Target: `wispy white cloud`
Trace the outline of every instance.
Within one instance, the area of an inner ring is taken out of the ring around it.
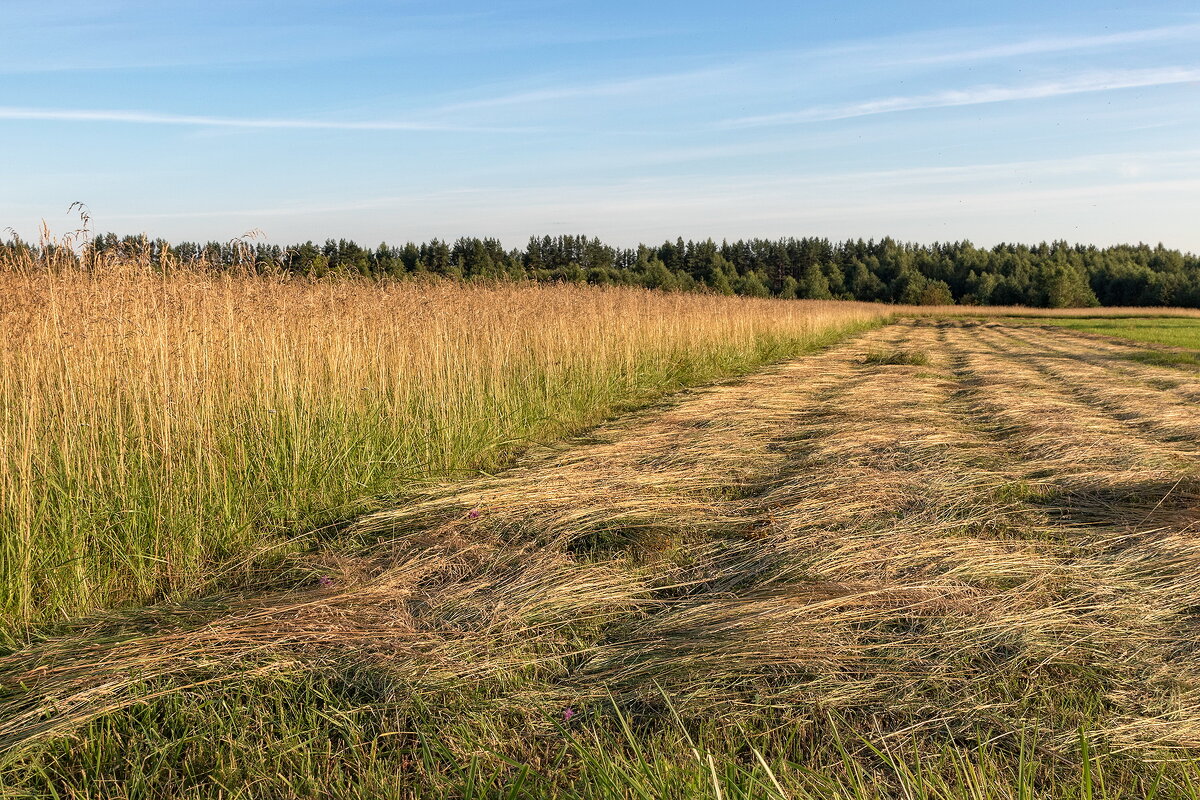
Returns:
[[[486,127],[431,121],[393,120],[317,120],[274,118],[248,118],[177,114],[154,112],[105,109],[62,109],[0,106],[0,120],[56,121],[63,122],[98,122],[219,128],[369,131],[527,133],[530,128]]]
[[[636,95],[652,95],[674,89],[706,91],[720,84],[734,91],[745,91],[745,81],[768,86],[790,71],[781,60],[801,58],[823,59],[852,52],[856,59],[865,59],[872,69],[944,64],[981,60],[1000,60],[1014,57],[1175,41],[1200,41],[1200,22],[1180,25],[1093,35],[1035,38],[938,52],[938,45],[948,39],[967,36],[995,41],[995,32],[934,31],[919,37],[916,42],[903,39],[863,40],[836,47],[825,47],[803,51],[763,53],[723,61],[710,67],[622,79],[486,94],[486,89],[477,90],[483,97],[435,107],[424,113],[431,115],[513,106],[532,105],[584,99],[626,97]],[[1159,81],[1158,73],[1168,74],[1167,82],[1174,82],[1167,71],[1149,70],[1140,75],[1134,72],[1087,76],[1082,81],[1109,81],[1110,85],[1093,88],[1049,85],[1040,88],[1058,93],[1093,91],[1106,88],[1121,88],[1120,81]],[[948,94],[941,104],[952,105],[998,101],[985,99],[963,101]],[[929,100],[925,97],[895,98],[895,102]],[[851,106],[844,106],[842,112],[855,109]]]
[[[721,123],[721,127],[742,128],[797,124],[844,119],[897,112],[1050,98],[1067,95],[1200,82],[1200,68],[1171,67],[1167,68],[1101,72],[1021,86],[981,86],[960,90],[948,90],[920,95],[896,96],[840,105],[819,105],[792,111],[730,119]]]
[[[1200,41],[1200,24],[1190,23],[1181,25],[1126,31],[1106,34],[1058,37],[1043,37],[929,54],[923,54],[898,59],[898,63],[913,65],[950,63],[981,60],[1009,58],[1019,56],[1060,53],[1081,50],[1114,48],[1132,45],[1174,41]]]
[[[531,90],[502,93],[478,99],[443,105],[430,110],[428,114],[447,113],[467,110],[535,104],[551,103],[556,101],[610,97],[618,98],[641,94],[651,94],[678,87],[691,87],[699,89],[729,75],[736,68],[726,67],[713,68],[676,72],[583,84],[546,87]]]

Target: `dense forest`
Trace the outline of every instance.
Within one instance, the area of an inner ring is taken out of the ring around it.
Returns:
[[[441,241],[369,249],[343,239],[285,247],[245,240],[222,243],[169,245],[160,240],[106,234],[89,239],[81,258],[133,250],[155,263],[195,263],[220,268],[293,273],[316,277],[340,273],[379,278],[429,274],[459,278],[571,281],[766,297],[858,300],[920,304],[1016,304],[1041,307],[1110,306],[1200,306],[1200,256],[1142,244],[1102,248],[1058,242],[1033,245],[1000,244],[989,249],[962,242],[922,245],[886,239],[836,242],[815,238],[723,242],[678,240],[657,246],[615,247],[585,236],[532,237],[523,249],[507,249],[496,239],[462,238],[453,243]],[[37,249],[34,245],[11,241],[0,247]]]

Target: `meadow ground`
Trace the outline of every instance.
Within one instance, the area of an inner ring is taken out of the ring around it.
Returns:
[[[605,423],[582,437],[529,452],[512,469],[426,486],[392,508],[360,518],[306,561],[307,582],[89,618],[40,637],[0,659],[0,797],[561,797],[867,798],[1200,797],[1200,653],[1197,649],[1200,600],[1200,376],[1134,360],[1146,347],[1057,327],[965,319],[918,319],[869,330],[817,354],[675,396],[666,404]]]
[[[1200,350],[1200,320],[1181,318],[1087,318],[1054,320],[1053,323],[1077,330],[1182,348]]]
[[[1165,365],[1200,366],[1200,320],[1174,317],[1107,317],[1051,318],[1028,320],[1033,323],[1054,324],[1080,331],[1167,346],[1164,348],[1141,351],[1130,354],[1132,358],[1146,362]]]

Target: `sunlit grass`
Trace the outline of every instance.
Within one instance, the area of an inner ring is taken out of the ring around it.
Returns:
[[[1200,319],[1146,316],[1142,317],[1109,318],[1097,317],[1067,318],[1035,318],[1027,321],[1039,324],[1052,324],[1080,331],[1175,347],[1200,350]]]
[[[601,703],[564,721],[561,708],[536,709],[524,714],[492,714],[494,700],[484,696],[458,698],[447,708],[414,697],[381,704],[368,674],[334,680],[306,679],[287,684],[258,682],[237,690],[199,691],[155,700],[137,711],[89,725],[78,737],[47,744],[1,772],[24,797],[66,795],[78,797],[369,798],[707,798],[714,800],[889,800],[900,797],[936,800],[998,800],[1138,798],[1193,800],[1200,795],[1200,775],[1194,762],[1170,763],[1148,770],[1134,760],[1104,750],[1082,732],[1073,748],[1079,756],[1066,763],[1038,752],[1033,729],[983,744],[966,744],[944,735],[914,735],[890,744],[861,734],[853,721],[821,714],[777,716],[767,712],[738,726],[681,723],[669,697],[658,704],[656,716],[637,720],[611,703]]]
[[[7,270],[0,278],[0,490],[0,629],[71,617],[97,608],[147,602],[227,587],[311,541],[310,532],[369,510],[373,496],[401,490],[412,481],[494,468],[527,445],[575,432],[619,410],[693,383],[753,369],[889,315],[889,309],[862,304],[784,302],[571,286],[321,282],[182,272],[165,277],[127,263],[94,272]]]

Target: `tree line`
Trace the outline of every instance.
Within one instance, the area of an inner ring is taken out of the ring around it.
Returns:
[[[750,239],[733,242],[669,240],[658,246],[614,247],[592,237],[571,235],[532,237],[524,248],[507,249],[495,238],[474,238],[366,248],[346,239],[286,246],[250,241],[169,244],[161,240],[105,234],[88,239],[79,258],[128,254],[148,258],[152,264],[177,264],[302,275],[317,278],[343,273],[381,279],[430,274],[461,279],[498,279],[583,282],[761,297],[855,300],[915,304],[1024,305],[1042,307],[1120,306],[1200,306],[1200,255],[1145,244],[1099,247],[1056,242],[1033,245],[1005,244],[983,249],[967,241],[924,245],[887,239],[833,242],[823,238]],[[38,248],[21,241],[9,241],[3,248]]]

